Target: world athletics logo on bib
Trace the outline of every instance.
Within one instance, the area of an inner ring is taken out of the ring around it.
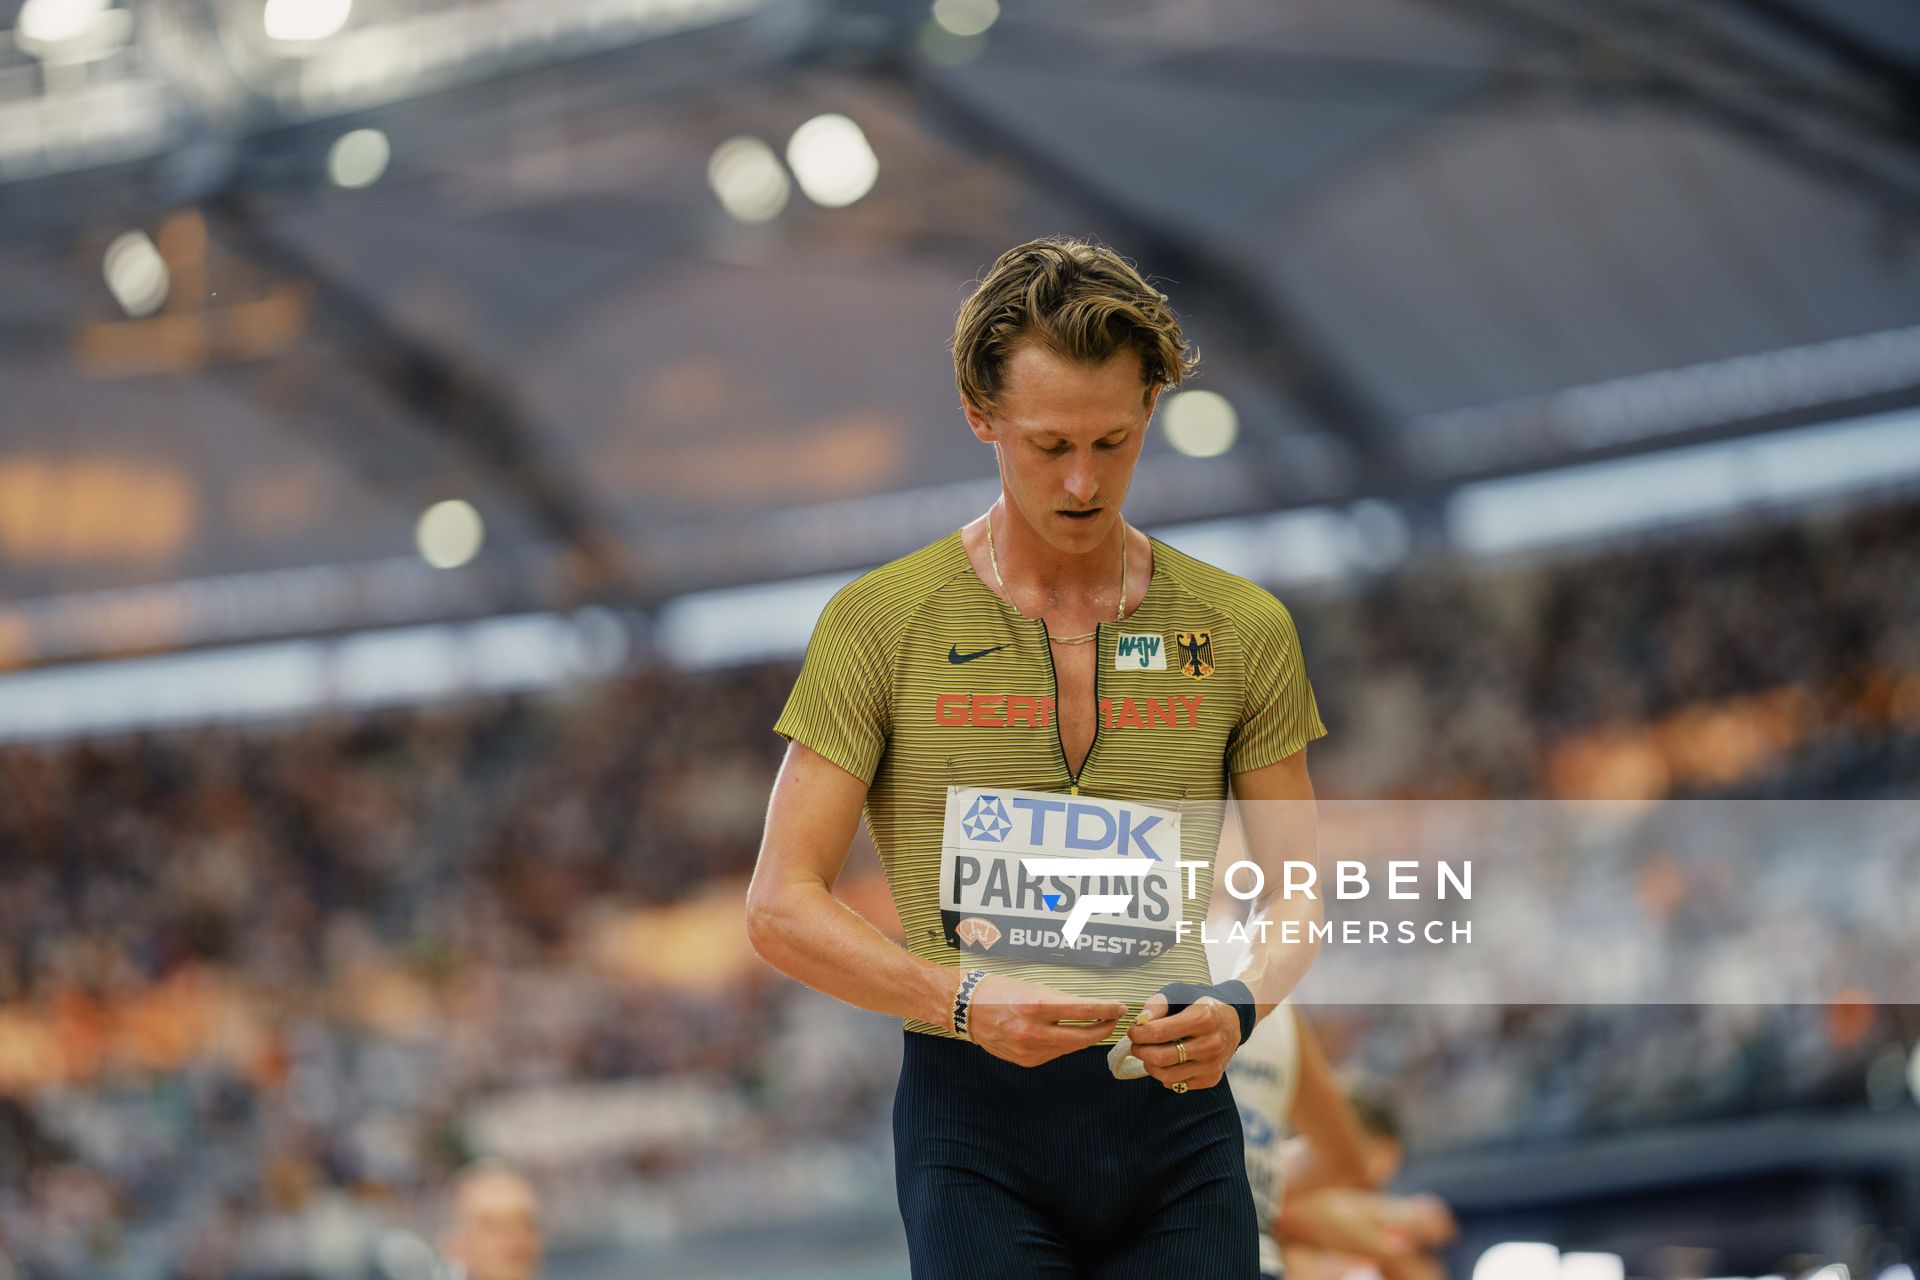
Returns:
[[[961,951],[1080,966],[1134,967],[1163,954],[1178,941],[1183,900],[1179,891],[1177,864],[1182,849],[1179,811],[1125,801],[1017,789],[950,787],[947,792],[942,843],[940,906],[947,944]]]

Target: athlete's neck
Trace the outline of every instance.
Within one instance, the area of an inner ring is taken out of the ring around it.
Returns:
[[[1098,602],[1111,609],[1119,597],[1122,578],[1121,558],[1124,553],[1139,560],[1131,541],[1145,538],[1129,529],[1117,512],[1094,517],[1109,525],[1087,551],[1066,551],[1047,541],[1004,496],[983,517],[982,538],[989,527],[994,535],[991,544],[1006,595],[1015,600],[1039,598],[1051,605],[1078,602]],[[1136,573],[1129,594],[1137,596],[1145,575]]]

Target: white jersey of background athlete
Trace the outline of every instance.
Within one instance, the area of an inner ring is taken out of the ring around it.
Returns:
[[[1297,1085],[1299,1054],[1292,1004],[1283,1003],[1257,1024],[1253,1033],[1230,1060],[1227,1074],[1241,1118],[1249,1183],[1259,1226],[1262,1275],[1279,1276],[1282,1270],[1281,1252],[1272,1231],[1284,1185],[1286,1147],[1291,1131],[1287,1122]],[[1231,976],[1243,952],[1223,947],[1208,948],[1215,982]]]

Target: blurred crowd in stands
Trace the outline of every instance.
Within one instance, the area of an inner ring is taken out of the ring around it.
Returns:
[[[781,744],[769,731],[796,670],[787,663],[696,674],[651,666],[613,683],[564,695],[0,750],[0,1277],[400,1275],[413,1252],[381,1248],[387,1232],[428,1230],[445,1173],[477,1153],[514,1157],[549,1184],[554,1246],[613,1230],[670,1232],[891,1202],[884,1133],[897,1047],[889,1026],[837,1009],[765,971],[746,949],[737,910]],[[1290,599],[1330,736],[1312,751],[1316,784],[1325,796],[1911,797],[1920,778],[1920,508],[1911,505],[1749,528],[1554,563],[1424,567],[1338,593]],[[1920,1033],[1912,1008],[1847,1004],[1777,1008],[1350,1008],[1327,1013],[1330,1047],[1397,1091],[1414,1149],[1546,1139],[1793,1104],[1914,1105],[1869,1080]]]

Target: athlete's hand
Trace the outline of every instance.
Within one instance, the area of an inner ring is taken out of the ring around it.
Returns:
[[[1126,1010],[1123,1002],[1076,997],[1041,984],[995,973],[982,979],[973,992],[968,1017],[968,1033],[972,1040],[995,1056],[1029,1068],[1074,1051],[1100,1043],[1110,1035]]]
[[[1423,1193],[1393,1198],[1393,1219],[1395,1228],[1405,1232],[1418,1246],[1432,1248],[1446,1244],[1459,1235],[1457,1223],[1445,1203],[1436,1196]]]
[[[1276,1205],[1274,1220],[1277,1240],[1337,1253],[1361,1256],[1380,1264],[1394,1263],[1404,1267],[1403,1280],[1422,1274],[1422,1260],[1457,1236],[1458,1228],[1445,1204],[1432,1195],[1396,1196],[1348,1187],[1322,1187],[1303,1195],[1283,1196]]]
[[[1378,1259],[1375,1263],[1384,1280],[1446,1280],[1447,1273],[1441,1262],[1431,1254],[1415,1252],[1395,1258]]]
[[[1150,1076],[1168,1086],[1182,1081],[1191,1089],[1210,1088],[1219,1083],[1240,1041],[1240,1019],[1233,1007],[1208,995],[1176,1014],[1168,1016],[1166,994],[1157,992],[1148,999],[1128,1033],[1134,1047],[1130,1052],[1144,1064]],[[1184,1042],[1185,1062],[1176,1042]]]

